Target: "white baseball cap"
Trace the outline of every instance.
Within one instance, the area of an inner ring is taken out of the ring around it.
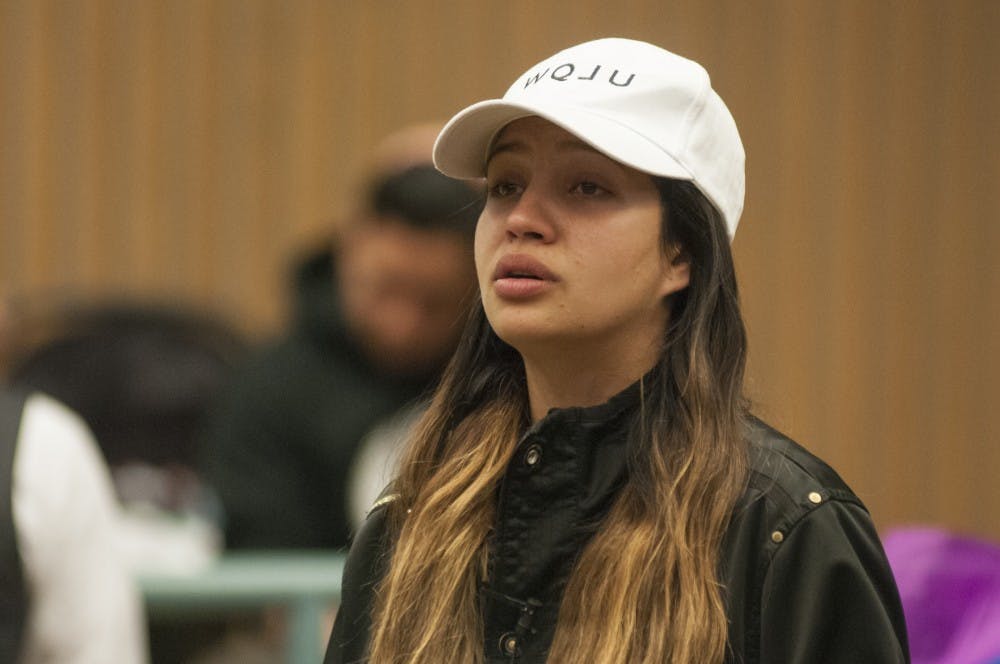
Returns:
[[[606,38],[572,46],[535,65],[516,80],[502,98],[479,102],[461,111],[449,121],[438,136],[433,151],[434,163],[444,174],[460,178],[483,178],[489,151],[499,131],[511,121],[528,116],[539,116],[556,124],[618,162],[655,176],[691,181],[723,215],[731,239],[735,233],[743,207],[745,186],[745,153],[734,119],[721,98],[711,87],[709,75],[700,64],[645,42],[618,38]]]

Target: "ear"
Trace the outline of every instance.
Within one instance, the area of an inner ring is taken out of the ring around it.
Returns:
[[[660,295],[664,298],[686,288],[690,281],[690,259],[679,245],[672,245],[664,257],[663,262],[663,275]]]

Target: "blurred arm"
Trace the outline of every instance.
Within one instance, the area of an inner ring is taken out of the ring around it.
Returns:
[[[118,549],[118,508],[107,468],[88,429],[76,415],[51,399],[36,394],[30,397],[25,407],[14,464],[13,510],[31,603],[26,628],[25,663],[57,661],[63,664],[76,664],[104,662],[139,663],[148,661],[142,600]]]

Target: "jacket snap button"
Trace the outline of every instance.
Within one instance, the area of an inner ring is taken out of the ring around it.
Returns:
[[[541,449],[538,445],[531,445],[525,453],[524,460],[525,464],[529,467],[534,467],[540,462],[542,454]]]
[[[507,633],[502,636],[500,641],[501,649],[508,655],[515,655],[517,648],[517,636]]]

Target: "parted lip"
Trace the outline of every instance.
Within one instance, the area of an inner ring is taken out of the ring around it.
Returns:
[[[513,254],[502,257],[498,262],[493,273],[493,280],[512,278],[524,278],[548,281],[557,281],[556,277],[543,263],[532,257],[524,254]]]

